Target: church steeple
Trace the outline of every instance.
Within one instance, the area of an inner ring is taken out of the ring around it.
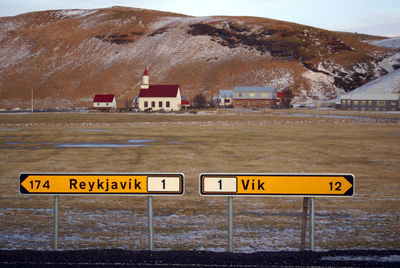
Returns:
[[[147,66],[144,71],[143,77],[142,78],[142,82],[141,89],[148,89],[149,87],[149,76],[147,68]]]

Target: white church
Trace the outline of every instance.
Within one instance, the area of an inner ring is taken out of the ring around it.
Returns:
[[[181,110],[182,104],[181,89],[180,91],[179,85],[153,85],[149,84],[149,75],[146,67],[142,78],[142,82],[140,92],[138,98],[138,107],[140,111],[161,111],[159,110],[168,111],[177,111]]]

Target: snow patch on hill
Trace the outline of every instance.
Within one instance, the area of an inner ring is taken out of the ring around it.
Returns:
[[[93,10],[79,9],[75,9],[73,10],[62,10],[57,12],[58,15],[63,18],[70,17],[84,17],[95,13],[99,10]]]
[[[172,26],[176,27],[183,26],[188,26],[195,23],[207,23],[212,22],[216,20],[216,18],[206,16],[204,17],[163,17],[156,21],[152,23],[150,27],[152,30],[156,30],[161,29],[168,26],[172,27]]]
[[[379,63],[379,67],[383,68],[384,69],[388,72],[392,72],[395,70],[394,66],[400,66],[400,53],[397,53],[392,56],[384,59]]]
[[[145,37],[144,36],[135,43],[135,50],[142,52],[139,54],[146,55],[152,61],[164,60],[168,62],[168,66],[158,66],[158,73],[168,72],[171,66],[176,66],[180,64],[186,64],[200,61],[203,64],[220,60],[225,60],[240,53],[246,53],[246,50],[241,47],[233,48],[222,46],[216,42],[212,42],[210,36],[202,35],[194,36],[186,34],[191,25],[198,23],[211,23],[221,20],[217,17],[168,17],[157,20],[151,24],[152,33]]]
[[[315,72],[309,70],[301,75],[307,79],[310,85],[310,91],[308,95],[318,99],[318,100],[325,101],[336,97],[340,89],[334,86],[334,77],[323,73]]]
[[[352,93],[357,93],[380,94],[399,94],[400,92],[400,69],[397,70],[392,72],[384,76],[366,84],[352,91]]]
[[[386,39],[382,40],[376,41],[371,42],[371,44],[376,46],[388,48],[400,48],[400,37],[395,37]]]
[[[11,66],[16,65],[27,60],[28,59],[34,56],[31,52],[28,44],[27,44],[22,41],[21,41],[19,37],[18,37],[12,41],[11,46],[7,46],[0,50],[0,66],[2,66],[2,68],[0,68],[0,74],[2,71],[6,71],[7,68]]]

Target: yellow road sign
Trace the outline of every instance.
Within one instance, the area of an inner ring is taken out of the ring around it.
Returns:
[[[137,195],[182,195],[184,191],[184,178],[183,174],[45,174],[41,174],[36,173],[32,174],[20,174],[20,194],[92,194]]]
[[[256,196],[263,195],[283,195],[306,196],[353,196],[354,192],[354,176],[351,174],[300,174],[200,174],[200,195],[252,195]]]

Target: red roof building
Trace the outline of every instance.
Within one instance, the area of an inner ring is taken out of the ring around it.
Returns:
[[[113,102],[113,101],[115,97],[115,95],[111,94],[102,95],[98,94],[96,95],[95,96],[93,102]]]
[[[181,103],[181,105],[184,107],[189,107],[190,105],[189,101],[187,100],[183,100],[182,98]]]
[[[116,102],[115,95],[111,94],[106,94],[104,95],[100,94],[96,94],[94,97],[93,102],[93,106],[96,108],[107,108],[116,109]]]

